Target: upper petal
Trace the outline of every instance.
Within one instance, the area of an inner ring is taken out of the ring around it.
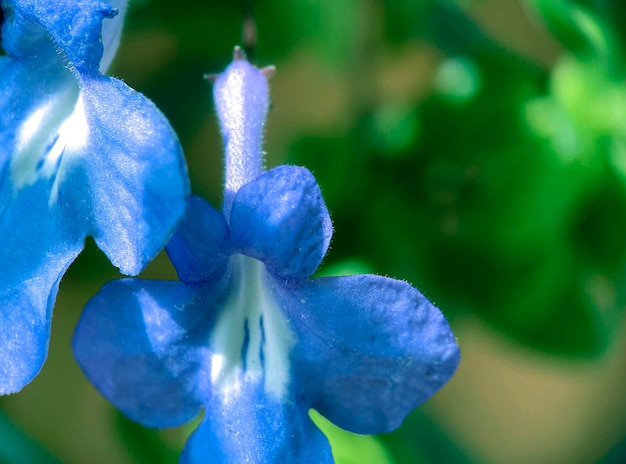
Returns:
[[[200,197],[192,196],[189,200],[188,210],[165,249],[177,272],[179,279],[184,282],[201,282],[212,281],[220,277],[224,272],[230,253],[230,248],[228,242],[228,227],[223,215]]]
[[[136,274],[163,248],[185,211],[189,187],[185,162],[176,134],[160,111],[146,98],[116,79],[100,76],[84,79],[81,94],[73,116],[71,137],[66,146],[58,178],[58,198],[71,204],[80,219],[89,221],[88,232],[113,263],[125,274]]]
[[[203,403],[209,371],[206,334],[212,321],[211,307],[212,296],[197,287],[190,287],[178,282],[150,281],[135,279],[124,279],[108,283],[86,306],[77,326],[73,341],[74,354],[79,364],[89,379],[103,395],[130,418],[147,426],[164,427],[179,425],[189,420],[198,413]]]
[[[52,60],[63,66],[63,60],[67,60],[78,72],[97,73],[103,53],[101,37],[102,20],[106,18],[114,18],[119,12],[111,5],[98,0],[89,0],[78,2],[71,0],[59,0],[52,2],[37,0],[3,0],[1,4],[6,16],[2,32],[3,46],[9,55],[21,59],[35,59],[39,61]],[[118,43],[112,38],[120,32],[114,28],[106,34],[107,42],[115,48]],[[122,22],[121,17],[115,20]]]
[[[128,274],[137,274],[164,246],[184,212],[189,188],[186,167],[181,147],[173,130],[161,112],[146,98],[117,79],[103,76],[85,76],[77,82],[73,73],[66,69],[55,72],[52,65],[40,67],[34,62],[20,62],[5,58],[0,60],[0,70],[7,83],[0,91],[0,120],[8,130],[0,132],[0,169],[11,169],[6,181],[12,182],[14,190],[26,189],[39,179],[53,179],[47,201],[50,206],[56,203],[63,205],[69,220],[80,224],[85,236],[93,235],[98,245],[121,271]]]
[[[294,374],[305,401],[338,426],[353,432],[368,434],[386,432],[399,426],[406,414],[427,399],[446,383],[455,371],[459,361],[459,351],[454,337],[443,315],[422,295],[407,283],[370,274],[345,277],[339,277],[287,282],[285,286],[276,288],[278,300],[282,302],[298,341],[293,350]]]
[[[205,418],[200,426],[189,439],[181,459],[181,464],[228,463],[246,463],[255,464],[278,463],[311,463],[328,464],[333,463],[330,447],[326,438],[311,421],[307,414],[308,408],[301,404],[293,397],[285,401],[280,401],[265,393],[262,382],[248,382],[244,381],[238,391],[226,399],[218,395],[212,396],[205,407]]]
[[[230,218],[232,245],[245,254],[256,258],[264,262],[271,273],[286,278],[301,278],[310,276],[317,268],[328,248],[332,233],[332,224],[318,185],[312,174],[305,168],[290,166],[280,166],[264,173],[240,189],[234,199]]]

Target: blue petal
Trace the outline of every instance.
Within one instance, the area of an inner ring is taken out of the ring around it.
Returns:
[[[41,181],[14,197],[8,182],[2,182],[0,192],[3,201],[0,210],[0,260],[3,264],[0,268],[0,297],[2,301],[0,312],[0,394],[14,393],[20,390],[37,375],[47,355],[52,310],[61,276],[83,247],[83,237],[59,208],[51,212],[48,208],[47,198],[50,182]]]
[[[82,248],[85,237],[90,234],[122,272],[136,274],[163,247],[184,211],[188,185],[183,157],[175,134],[161,113],[146,99],[117,80],[97,75],[101,54],[100,27],[103,18],[114,16],[113,9],[99,2],[5,2],[1,4],[7,18],[3,26],[3,45],[14,58],[0,57],[0,128],[0,187],[1,261],[12,265],[0,272],[0,292],[5,302],[0,318],[0,394],[18,391],[36,375],[46,357],[51,313],[61,276]],[[105,33],[114,48],[119,30]]]
[[[78,94],[78,87],[71,72],[64,68],[57,72],[51,72],[51,66],[17,61],[0,56],[0,75],[4,81],[0,91],[0,166],[0,254],[0,263],[11,263],[0,268],[0,293],[3,303],[0,313],[0,395],[17,392],[33,379],[40,369],[47,355],[52,310],[61,276],[82,249],[85,235],[74,214],[60,204],[50,205],[49,199],[54,183],[54,176],[46,174],[52,164],[43,152],[54,140],[55,132],[72,111],[65,108],[67,100],[72,101]],[[43,134],[32,135],[36,124],[51,129]],[[20,156],[14,156],[17,149]],[[19,183],[23,188],[15,187]]]
[[[306,403],[340,427],[353,432],[369,434],[386,432],[399,426],[406,414],[440,389],[453,374],[459,362],[459,351],[454,337],[443,315],[420,293],[405,282],[372,275],[347,276],[289,282],[283,287],[276,287],[278,300],[282,304],[299,341],[293,349],[294,375]]]
[[[171,235],[177,223],[184,214],[189,187],[183,154],[175,133],[165,118],[150,101],[118,80],[107,77],[98,76],[83,79],[81,98],[83,106],[81,120],[77,121],[72,141],[65,147],[64,164],[60,167],[59,198],[71,204],[78,216],[88,222],[87,234],[92,235],[98,245],[124,274],[137,274],[160,251]],[[85,131],[83,140],[77,140],[81,130]]]
[[[11,393],[19,390],[35,376],[46,356],[51,312],[61,276],[82,248],[85,237],[92,234],[114,263],[127,273],[136,273],[162,248],[183,212],[188,185],[181,151],[172,129],[150,102],[118,81],[103,77],[85,80],[82,91],[74,73],[64,68],[56,69],[53,64],[14,60],[0,56],[0,75],[4,79],[0,94],[0,144],[0,219],[3,246],[0,250],[0,261],[13,264],[0,271],[0,290],[5,302],[0,319],[0,393]],[[137,127],[130,128],[126,125],[129,121]]]
[[[33,66],[2,58],[0,62],[0,72],[6,79],[7,86],[0,90],[0,122],[10,129],[0,133],[0,158],[5,182],[12,182],[14,191],[27,189],[39,179],[54,179],[46,203],[51,207],[58,203],[66,212],[68,220],[78,223],[86,236],[93,235],[98,245],[123,273],[135,275],[163,248],[185,210],[189,186],[183,154],[175,133],[163,115],[150,101],[118,80],[103,76],[85,76],[77,83],[72,73],[65,68],[57,71],[45,66],[38,75]]]
[[[22,60],[35,59],[41,62],[48,60],[61,63],[65,58],[78,72],[97,73],[103,52],[100,36],[103,18],[114,18],[118,12],[112,6],[97,0],[90,0],[79,2],[72,0],[58,0],[51,2],[36,0],[4,0],[1,5],[7,17],[2,31],[3,47],[9,55]]]
[[[188,210],[172,238],[166,247],[168,255],[177,272],[179,279],[184,282],[200,282],[213,281],[224,273],[225,267],[230,253],[228,241],[228,228],[224,216],[200,197],[192,196],[189,201]]]
[[[232,207],[230,221],[233,246],[245,254],[256,258],[264,262],[271,273],[285,278],[302,278],[310,276],[317,268],[328,248],[332,232],[332,224],[318,185],[312,174],[305,168],[290,166],[280,166],[262,174],[258,178],[241,188],[235,197]]]
[[[230,463],[247,463],[254,464],[277,463],[312,463],[321,464],[333,462],[330,447],[326,438],[316,427],[308,417],[307,410],[293,398],[281,403],[265,393],[261,383],[245,382],[236,393],[226,399],[217,395],[211,398],[206,407],[206,415],[201,425],[190,438],[181,459],[181,464]]]
[[[135,279],[126,279],[110,282],[87,304],[77,326],[73,342],[74,355],[89,379],[103,395],[130,418],[147,426],[164,427],[179,425],[189,420],[199,412],[205,396],[210,376],[209,356],[206,335],[214,318],[209,310],[213,302],[212,294],[178,282],[150,281]]]

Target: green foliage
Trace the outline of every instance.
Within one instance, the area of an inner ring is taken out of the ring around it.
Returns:
[[[417,410],[410,414],[399,429],[391,433],[380,436],[380,439],[393,456],[395,464],[437,464],[442,463],[469,464],[476,462],[467,455],[424,414]]]
[[[453,18],[447,40],[434,38],[447,50],[463,50],[463,54],[443,57],[435,72],[429,97],[414,107],[388,102],[364,110],[363,124],[337,139],[304,139],[296,147],[294,161],[313,166],[333,208],[333,216],[341,235],[335,237],[336,256],[347,256],[366,248],[377,272],[388,272],[416,283],[451,315],[473,312],[526,346],[568,357],[600,356],[610,344],[622,312],[623,263],[626,256],[626,192],[622,183],[626,119],[626,87],[607,71],[566,52],[552,69],[541,69],[483,37],[456,8],[447,3],[391,2],[387,9],[407,21],[419,21],[406,8],[421,8],[431,16],[419,19]],[[428,27],[418,27],[414,34],[428,37]],[[553,14],[558,8],[550,3],[543,12]],[[399,25],[406,41],[410,29]]]
[[[180,451],[180,444],[177,446],[168,446],[156,430],[152,429],[148,429],[128,419],[119,412],[115,411],[116,426],[115,429],[121,442],[132,458],[134,462],[140,463],[163,464],[167,464],[176,462]]]
[[[337,464],[360,464],[364,463],[373,464],[393,464],[395,463],[386,448],[374,436],[358,435],[345,431],[335,426],[314,410],[310,410],[310,416],[314,422],[322,431],[327,436],[332,448],[333,457]]]
[[[17,427],[0,411],[0,463],[7,464],[61,464],[61,461],[56,459],[35,441],[26,435]]]

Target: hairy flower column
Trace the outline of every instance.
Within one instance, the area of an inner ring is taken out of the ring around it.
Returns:
[[[308,417],[312,407],[344,429],[360,433],[379,433],[395,429],[412,409],[430,397],[452,376],[460,359],[454,336],[441,313],[408,283],[373,275],[310,279],[327,250],[333,229],[316,181],[307,169],[287,165],[262,172],[261,136],[269,99],[266,77],[235,51],[235,60],[215,82],[214,95],[225,143],[226,175],[223,214],[196,196],[191,198],[189,210],[167,248],[180,282],[125,279],[108,283],[86,306],[74,336],[74,356],[95,386],[131,419],[156,428],[183,424],[204,408],[204,420],[188,441],[181,463],[277,463],[331,463],[333,458],[327,440]]]
[[[151,102],[118,80],[103,75],[115,55],[121,31],[126,0],[114,0],[108,3],[95,0],[1,0],[0,5],[3,11],[2,46],[8,55],[0,58],[0,259],[0,394],[17,392],[38,373],[47,355],[52,310],[62,275],[83,248],[86,236],[93,236],[97,244],[123,273],[135,275],[162,249],[185,210],[188,184],[185,164],[177,137],[164,117]]]

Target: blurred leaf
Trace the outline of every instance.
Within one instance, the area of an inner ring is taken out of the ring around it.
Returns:
[[[604,56],[608,53],[609,39],[606,35],[607,28],[598,22],[598,18],[586,9],[569,0],[528,0],[529,4],[535,8],[547,25],[554,33],[557,39],[574,54],[587,59],[599,56]]]
[[[0,411],[0,463],[5,464],[61,464],[61,461],[54,457],[35,441],[26,435],[10,421],[2,411]]]
[[[623,464],[626,460],[626,436],[624,436],[619,443],[618,443],[604,456],[599,460],[597,464]]]
[[[340,68],[351,59],[354,53],[359,26],[363,23],[361,15],[362,3],[357,0],[314,0],[310,1],[286,0],[279,2],[262,0],[255,3],[255,17],[260,32],[259,51],[262,58],[269,61],[273,61],[295,49],[310,47],[322,60],[336,68]]]
[[[584,63],[566,56],[557,64],[552,73],[552,82],[551,89],[554,97],[558,103],[562,105],[575,126],[575,130],[581,133],[582,137],[589,136],[593,137],[608,136],[626,136],[626,88],[623,81],[613,81],[596,66],[589,63]]]
[[[579,59],[586,62],[592,61],[614,75],[623,75],[626,70],[624,59],[626,55],[626,31],[624,27],[624,19],[626,15],[626,4],[620,1],[604,0],[526,0],[529,5],[535,9],[539,16],[562,44],[574,55]]]
[[[146,463],[155,464],[173,464],[178,462],[181,449],[176,449],[167,445],[159,434],[158,430],[146,428],[128,419],[120,412],[116,410],[114,412],[116,419],[116,430],[120,439],[128,452],[138,464]]]
[[[619,314],[618,264],[624,259],[626,228],[621,219],[613,220],[609,209],[626,219],[624,190],[616,180],[607,185],[609,161],[617,156],[620,147],[605,137],[615,135],[623,106],[608,80],[594,76],[592,68],[562,62],[552,75],[495,46],[474,47],[469,54],[447,57],[435,75],[433,94],[419,106],[363,108],[359,126],[339,139],[302,139],[296,146],[295,159],[316,171],[332,211],[336,229],[330,260],[340,260],[366,251],[375,271],[411,281],[450,316],[470,310],[507,335],[534,349],[572,357],[598,356],[611,343]],[[405,121],[417,135],[407,138],[401,135]]]
[[[314,410],[310,410],[310,416],[313,421],[322,431],[327,437],[331,445],[333,457],[337,464],[395,464],[391,456],[383,444],[378,441],[376,437],[365,435],[359,435],[348,432],[337,427]]]
[[[438,93],[447,97],[461,102],[472,99],[480,89],[481,85],[480,78],[480,73],[474,62],[466,57],[452,57],[443,62],[439,67],[435,79],[435,88]]]
[[[390,43],[395,44],[403,43],[415,38],[430,41],[445,53],[451,55],[469,54],[481,49],[495,45],[465,13],[453,0],[377,0],[384,12],[386,38]]]
[[[415,144],[420,135],[420,131],[419,116],[415,108],[408,105],[389,102],[380,106],[371,116],[367,122],[370,127],[369,133],[370,137],[369,145],[373,148],[390,157],[401,157],[406,155],[411,146]]]
[[[417,409],[408,416],[400,428],[390,433],[382,435],[379,438],[388,448],[393,456],[396,464],[471,464],[476,462],[464,453],[451,438],[447,437],[424,413]]]

